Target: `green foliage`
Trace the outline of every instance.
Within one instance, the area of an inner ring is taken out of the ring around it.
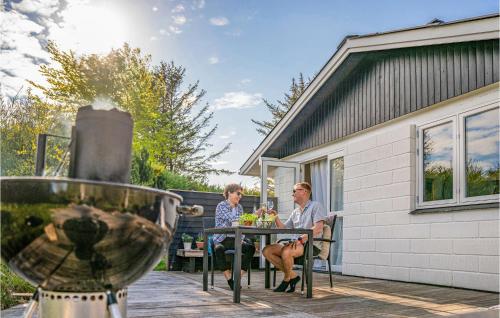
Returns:
[[[425,185],[424,192],[424,201],[430,201],[452,199],[454,190],[453,189],[453,173],[452,169],[446,168],[442,166],[437,166],[433,167],[425,167],[424,178]]]
[[[204,238],[202,233],[199,233],[197,237],[196,238],[196,242],[204,242]]]
[[[1,156],[0,175],[7,176],[11,175],[24,176],[34,175],[35,160],[38,134],[42,133],[63,134],[64,126],[64,116],[60,113],[58,108],[43,102],[28,90],[27,95],[23,97],[15,96],[8,100],[0,95],[0,131],[1,139],[0,143],[1,151]],[[49,137],[46,156],[47,167],[55,167],[57,162],[61,160],[67,146],[67,141],[63,139]]]
[[[35,287],[30,284],[15,274],[2,262],[0,262],[0,283],[1,305],[1,310],[11,307],[20,303],[24,302],[23,299],[14,297],[11,295],[14,293],[34,293]]]
[[[243,224],[247,222],[251,222],[253,225],[258,218],[259,217],[255,214],[249,213],[245,213],[241,215],[239,219],[240,224]]]
[[[193,242],[193,237],[186,233],[183,233],[181,237],[182,237],[182,241],[185,243],[189,243]]]
[[[493,168],[489,169],[484,169],[476,162],[470,160],[467,164],[466,172],[467,174],[467,196],[470,197],[488,195],[499,194],[499,177],[500,167]]]
[[[271,120],[267,121],[259,121],[252,118],[252,122],[257,125],[257,132],[265,136],[269,135],[268,134],[285,115],[288,111],[298,99],[305,90],[309,84],[311,80],[304,80],[303,74],[300,72],[298,79],[292,78],[292,82],[289,89],[289,92],[284,94],[285,95],[283,100],[277,100],[277,104],[274,104],[265,99],[262,100],[270,112],[272,116]]]
[[[162,259],[156,266],[154,269],[154,271],[167,271],[168,269],[167,264],[168,262],[164,259]]]
[[[206,91],[199,88],[199,83],[185,85],[184,81],[186,70],[172,62],[168,63],[161,62],[157,67],[151,65],[151,56],[142,54],[141,49],[132,49],[127,44],[104,55],[93,54],[77,56],[73,51],[65,52],[59,49],[54,42],[49,42],[47,48],[52,60],[51,64],[40,66],[40,72],[46,78],[47,85],[29,82],[41,91],[50,104],[45,104],[51,109],[57,109],[59,114],[65,114],[66,118],[73,120],[79,106],[91,104],[96,100],[103,99],[108,100],[131,114],[134,121],[134,156],[139,158],[139,162],[150,163],[154,170],[149,170],[147,165],[136,164],[133,178],[138,184],[165,183],[164,180],[155,180],[155,175],[161,175],[165,169],[176,175],[184,175],[201,183],[205,183],[209,174],[226,174],[231,172],[226,170],[213,168],[211,164],[229,149],[229,144],[221,149],[211,152],[212,146],[209,142],[218,126],[209,127],[213,114],[208,109],[208,104],[198,107]]]
[[[220,156],[229,150],[230,144],[212,153],[205,154],[212,146],[208,141],[216,131],[217,127],[208,128],[214,112],[208,112],[209,104],[204,105],[195,110],[205,94],[205,90],[199,89],[199,82],[185,86],[183,85],[186,69],[180,66],[176,66],[173,62],[167,63],[161,62],[159,66],[154,69],[155,89],[159,94],[159,102],[156,106],[155,111],[156,116],[147,137],[156,146],[148,148],[155,161],[165,167],[169,171],[188,176],[195,180],[204,181],[209,174],[231,174],[230,170],[216,169],[211,166]]]

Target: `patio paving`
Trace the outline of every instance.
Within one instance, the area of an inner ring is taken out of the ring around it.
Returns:
[[[322,317],[428,317],[499,317],[499,294],[459,289],[337,275],[334,276],[334,289],[329,288],[328,275],[314,272],[314,282],[313,299],[308,299],[298,291],[293,294],[275,293],[264,288],[264,272],[252,272],[252,285],[249,290],[244,277],[240,304],[233,304],[232,294],[220,273],[216,275],[215,289],[203,293],[201,273],[190,274],[181,272],[152,272],[129,288],[128,317],[241,317],[265,317],[284,318],[301,317],[305,318]],[[0,312],[2,318],[22,317],[23,305]]]

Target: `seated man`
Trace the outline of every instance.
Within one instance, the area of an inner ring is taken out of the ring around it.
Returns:
[[[309,183],[305,182],[300,182],[295,185],[293,191],[294,202],[299,205],[291,214],[289,218],[284,223],[276,216],[276,226],[279,228],[313,228],[313,237],[322,237],[323,229],[323,225],[327,215],[325,210],[320,203],[310,200],[311,192],[311,187]],[[278,269],[284,272],[284,279],[278,287],[273,291],[278,292],[284,292],[290,286],[287,292],[294,292],[296,284],[300,281],[300,277],[293,271],[294,258],[302,257],[304,253],[304,244],[308,239],[307,235],[296,236],[296,239],[284,245],[280,244],[274,244],[266,246],[263,251],[263,255]],[[319,254],[321,242],[314,242],[313,246],[315,255]],[[272,210],[268,213],[277,213]]]

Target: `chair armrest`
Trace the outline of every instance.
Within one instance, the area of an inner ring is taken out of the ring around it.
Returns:
[[[319,238],[314,238],[313,241],[317,241],[326,242],[333,243],[337,242],[335,240],[331,240]]]
[[[286,242],[284,241],[288,242],[292,240],[291,238],[284,238],[286,239],[281,239],[277,241],[277,243]]]

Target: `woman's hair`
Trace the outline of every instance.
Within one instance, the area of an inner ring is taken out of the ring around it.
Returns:
[[[307,182],[299,182],[295,184],[295,186],[299,186],[303,188],[309,192],[311,194],[312,194],[311,185]]]
[[[228,199],[229,192],[230,193],[231,193],[235,192],[239,190],[242,191],[243,189],[241,185],[237,184],[228,184],[227,186],[226,184],[223,194],[224,198]]]

